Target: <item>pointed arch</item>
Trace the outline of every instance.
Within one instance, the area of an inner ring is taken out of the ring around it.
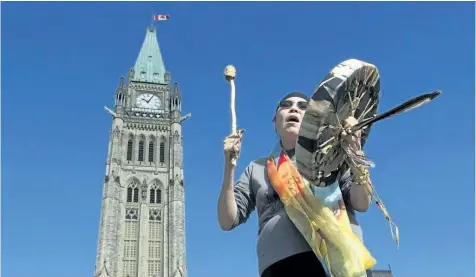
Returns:
[[[165,146],[166,140],[165,136],[161,136],[160,142],[159,157],[159,162],[161,163],[165,163]]]
[[[151,135],[149,139],[148,148],[148,161],[151,163],[153,163],[155,159],[154,157],[155,149],[155,137]]]
[[[139,162],[143,162],[144,160],[144,149],[145,141],[145,137],[146,136],[142,135],[139,137],[138,154],[138,160]]]
[[[133,178],[129,183],[127,187],[127,189],[126,202],[131,203],[138,203],[139,201],[139,187],[140,183],[137,179]]]
[[[134,138],[133,134],[129,134],[127,145],[127,147],[126,158],[128,162],[133,160],[133,154],[134,142]]]
[[[151,187],[150,186],[149,195],[149,202],[152,204],[161,204],[162,202],[162,191],[163,185],[158,179],[154,180]]]

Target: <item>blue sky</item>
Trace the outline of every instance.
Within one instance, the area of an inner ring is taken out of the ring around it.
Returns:
[[[374,127],[366,149],[378,166],[372,171],[375,185],[401,231],[401,248],[397,251],[386,222],[375,206],[360,217],[367,246],[378,261],[377,268],[387,268],[389,263],[397,276],[469,277],[474,275],[474,102],[474,3],[166,3],[154,2],[132,3],[2,3],[2,228],[2,277],[84,277],[93,275],[108,136],[111,120],[103,109],[104,105],[112,106],[114,91],[120,79],[134,63],[143,40],[152,12],[171,14],[171,21],[158,23],[159,40],[167,69],[180,84],[183,95],[183,111],[194,114],[183,126],[185,155],[187,256],[189,277],[257,277],[256,245],[257,227],[256,213],[247,224],[231,232],[222,232],[216,221],[216,203],[222,179],[222,139],[230,132],[229,111],[229,86],[222,76],[224,66],[231,63],[237,67],[237,104],[238,126],[247,129],[238,168],[239,173],[253,159],[267,155],[276,140],[271,121],[276,101],[285,93],[295,89],[310,93],[333,66],[348,58],[361,59],[378,65],[382,78],[382,99],[379,110],[383,111],[421,93],[442,89],[443,95],[431,103],[413,111],[388,120]]]

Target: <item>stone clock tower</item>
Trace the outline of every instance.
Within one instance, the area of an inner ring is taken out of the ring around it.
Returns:
[[[183,178],[183,153],[182,123],[191,115],[181,116],[181,96],[178,84],[171,82],[171,74],[166,72],[154,26],[146,30],[146,36],[134,67],[129,70],[127,81],[121,78],[115,93],[114,109],[105,108],[112,116],[112,120],[103,188],[102,205],[96,263],[94,276],[125,277],[187,277],[185,238],[185,186]]]

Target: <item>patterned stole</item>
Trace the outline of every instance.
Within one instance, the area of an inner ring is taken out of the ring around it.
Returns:
[[[302,178],[292,161],[278,144],[269,157],[267,163],[267,171],[270,182],[282,201],[288,216],[309,244],[311,248],[323,265],[329,277],[361,277],[366,276],[366,270],[371,268],[377,263],[360,240],[352,231],[347,213],[338,183],[325,187],[311,187],[307,181]]]

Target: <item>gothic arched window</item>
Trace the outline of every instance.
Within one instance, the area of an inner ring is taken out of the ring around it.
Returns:
[[[164,163],[165,161],[165,143],[166,142],[162,141],[160,143],[160,153],[159,155],[160,163]]]
[[[128,141],[127,148],[127,161],[132,161],[133,145],[133,141],[131,137]]]
[[[142,162],[143,160],[144,162],[144,141],[142,138],[139,142],[138,157],[138,161]]]
[[[137,183],[138,182],[132,181],[134,182],[130,183],[127,189],[127,202],[131,203],[132,202],[137,203],[139,198],[139,189]]]
[[[154,142],[152,140],[149,142],[148,157],[148,161],[152,163],[153,161],[154,163]]]
[[[155,184],[150,190],[150,203],[153,204],[159,204],[161,203],[162,195],[161,190],[157,184]]]

